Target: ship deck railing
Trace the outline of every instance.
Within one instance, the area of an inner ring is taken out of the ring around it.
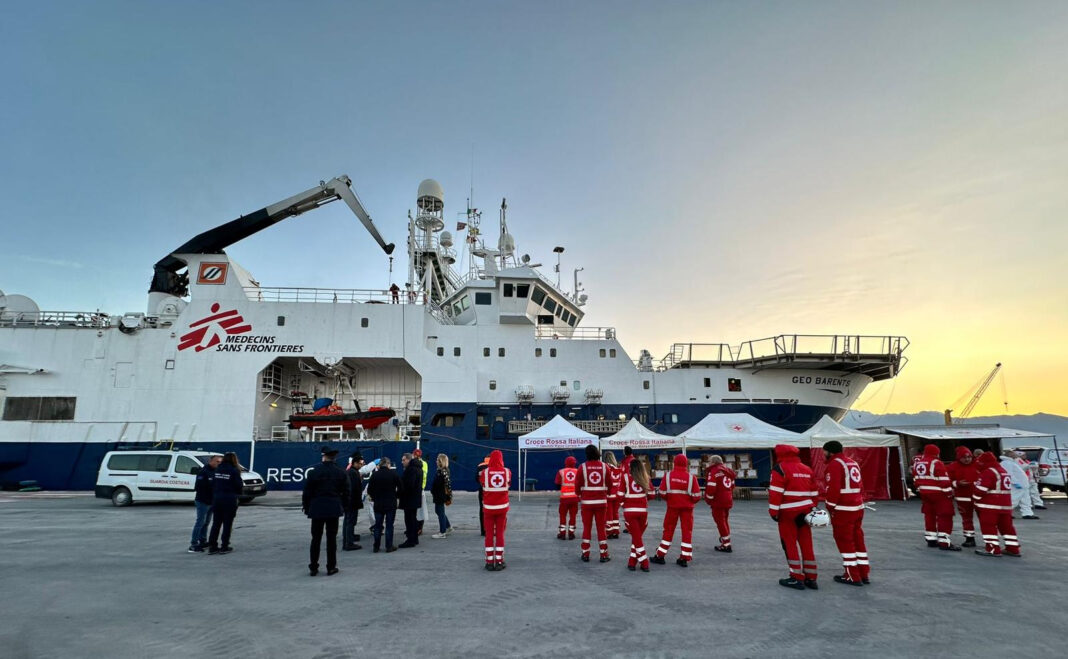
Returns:
[[[584,420],[568,419],[569,423],[586,432],[601,435],[610,435],[620,432],[629,421],[614,419]],[[508,425],[508,433],[521,435],[534,431],[546,424],[548,420],[509,420]]]
[[[744,342],[736,346],[723,343],[676,343],[656,367],[659,371],[698,367],[750,369],[756,371],[770,368],[781,369],[827,369],[867,375],[876,380],[888,379],[895,376],[908,361],[902,354],[909,344],[908,338],[897,336],[856,335],[807,335],[796,334],[775,336]]]
[[[102,329],[110,327],[111,320],[109,315],[101,312],[72,311],[24,311],[20,312],[8,311],[0,311],[0,327],[41,327],[64,328],[98,328]]]
[[[612,327],[588,327],[584,326],[570,327],[558,327],[546,325],[535,327],[535,339],[585,340],[616,340],[616,329]]]
[[[422,304],[421,296],[417,294],[410,294],[405,290],[400,291],[394,303],[391,292],[387,289],[342,289],[299,287],[260,287],[252,286],[243,288],[248,299],[255,302],[346,303],[413,304]]]

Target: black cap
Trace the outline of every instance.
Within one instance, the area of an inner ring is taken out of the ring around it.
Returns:
[[[333,456],[339,454],[339,449],[332,448],[328,445],[321,446],[321,454],[325,456]]]
[[[361,452],[357,450],[351,454],[350,459],[354,462],[362,461],[363,457]]]
[[[840,441],[832,440],[827,442],[823,445],[823,449],[833,454],[841,453],[844,449]]]

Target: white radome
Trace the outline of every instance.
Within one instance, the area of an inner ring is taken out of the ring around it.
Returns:
[[[424,205],[424,200],[432,200],[437,202],[439,208],[432,208],[428,210],[439,210],[444,201],[444,192],[440,183],[432,179],[425,179],[418,185],[417,200],[422,208],[427,208]]]

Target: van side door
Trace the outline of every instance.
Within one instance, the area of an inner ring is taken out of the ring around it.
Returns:
[[[175,498],[174,474],[170,469],[175,456],[168,454],[143,454],[140,461],[137,487],[142,492],[138,500],[145,501],[167,501]]]
[[[178,455],[175,459],[173,471],[174,500],[193,501],[195,496],[195,484],[196,476],[194,472],[198,471],[203,466],[193,458],[182,455]]]

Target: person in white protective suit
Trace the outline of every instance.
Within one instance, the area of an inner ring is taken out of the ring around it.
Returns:
[[[1039,519],[1033,512],[1031,504],[1027,475],[1016,461],[1016,453],[1012,450],[1005,450],[1000,460],[1001,465],[1009,475],[1012,483],[1011,498],[1014,512],[1019,508],[1021,519]]]
[[[1042,510],[1046,509],[1045,503],[1041,497],[1039,488],[1038,479],[1039,464],[1028,460],[1025,454],[1021,452],[1016,452],[1016,460],[1028,477],[1030,501],[1032,505],[1033,509]]]

